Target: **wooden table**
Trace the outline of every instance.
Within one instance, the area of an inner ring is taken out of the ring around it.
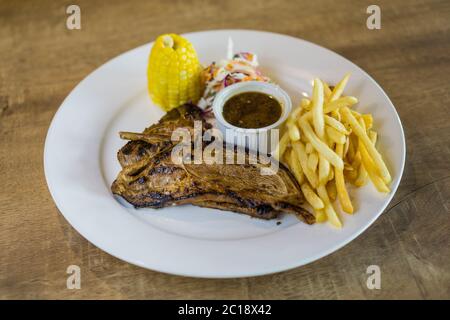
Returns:
[[[372,1],[271,1],[181,1],[75,1],[81,8],[82,30],[67,30],[66,25],[66,1],[40,1],[0,2],[0,171],[2,183],[0,194],[0,298],[166,298],[295,299],[450,298],[450,52],[450,1],[376,1],[381,9],[381,30],[369,30],[366,26],[366,8]],[[182,33],[192,31],[222,28],[238,28],[268,30],[302,38],[334,50],[359,65],[375,78],[391,98],[402,119],[407,141],[407,162],[402,182],[394,199],[385,213],[359,238],[337,252],[306,266],[278,274],[245,279],[213,280],[178,277],[150,271],[123,262],[103,252],[85,240],[69,225],[58,211],[47,189],[43,168],[43,146],[50,121],[63,100],[79,81],[103,63],[121,53],[152,40],[159,34],[169,32]],[[382,285],[381,290],[368,290],[366,268],[373,263],[381,267]],[[82,273],[81,290],[66,289],[67,267],[72,264],[80,266]]]

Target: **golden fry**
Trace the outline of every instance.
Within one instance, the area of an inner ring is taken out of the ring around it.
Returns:
[[[300,132],[298,128],[294,122],[290,120],[288,120],[286,125],[287,125],[289,136],[291,140],[291,141],[295,141],[300,140]]]
[[[349,163],[344,163],[344,171],[349,171],[347,172],[353,171],[355,170],[353,166]]]
[[[318,153],[314,151],[308,155],[308,166],[312,171],[316,171],[319,159],[318,160]]]
[[[361,118],[362,114],[354,110],[350,110],[350,111],[354,116],[357,120],[358,119]]]
[[[327,193],[326,187],[324,185],[320,185],[317,189],[317,191],[320,197],[323,201],[325,205],[325,212],[330,223],[336,227],[340,228],[342,227],[342,223],[332,205]]]
[[[338,195],[339,200],[342,208],[346,213],[352,214],[353,212],[353,206],[350,199],[346,188],[345,183],[343,172],[344,171],[337,168],[336,167],[334,171],[336,187]],[[336,144],[336,151],[338,155],[342,156],[343,154],[343,146],[342,144],[338,144],[337,146]]]
[[[324,101],[323,85],[320,79],[314,79],[313,95],[312,106],[313,124],[315,132],[320,138],[323,138],[325,132],[324,125],[323,103]]]
[[[348,81],[350,76],[350,74],[346,74],[342,80],[335,86],[329,99],[331,102],[337,100],[341,96]]]
[[[289,116],[289,120],[292,120],[290,121],[295,122],[301,113],[302,111],[302,109],[300,105],[299,107],[295,108],[291,113]]]
[[[330,163],[321,155],[319,155],[319,176],[318,174],[319,180],[319,184],[325,184],[328,180],[330,169]]]
[[[313,152],[314,150],[314,149],[311,144],[312,143],[307,142],[305,147],[306,149],[306,153],[309,154]]]
[[[334,178],[334,170],[330,167],[328,179],[328,181],[332,181]]]
[[[360,150],[358,149],[355,156],[353,163],[351,164],[354,170],[349,176],[351,180],[351,181],[355,186],[360,187],[366,184],[367,180],[367,173],[362,164],[361,155]]]
[[[349,107],[357,103],[358,101],[359,100],[355,97],[351,96],[345,96],[347,97],[342,97],[333,101],[325,103],[324,106],[324,113],[326,114],[331,112],[337,110],[342,107]]]
[[[272,156],[278,161],[281,159],[286,149],[287,145],[289,141],[289,136],[288,132],[285,132],[283,135],[274,151],[272,152]]]
[[[361,155],[359,149],[356,149],[356,152],[352,163],[351,164],[352,167],[357,171],[359,166],[361,163]],[[360,145],[359,143],[358,146]],[[356,148],[358,148],[357,146]]]
[[[332,181],[331,181],[326,184],[326,188],[330,199],[333,201],[335,201],[337,197],[337,191],[335,183]]]
[[[315,210],[322,209],[324,208],[324,204],[322,200],[314,191],[309,185],[308,183],[304,183],[301,185],[301,189],[305,197],[308,202]]]
[[[347,153],[349,149],[350,143],[350,139],[348,135],[346,138],[346,141],[344,145],[343,157],[344,159],[347,155]]]
[[[322,155],[334,166],[342,170],[343,168],[343,162],[341,158],[322,141],[315,135],[310,125],[305,117],[301,117],[299,122],[302,130],[304,134],[309,141],[316,150]]]
[[[369,177],[372,182],[375,186],[378,191],[381,192],[386,193],[390,192],[390,190],[385,183],[381,177],[377,174],[375,165],[366,150],[364,146],[362,146],[363,161],[364,166],[367,171]]]
[[[344,116],[346,121],[351,125],[353,131],[358,137],[372,159],[380,174],[383,180],[387,185],[392,179],[390,173],[380,154],[376,149],[374,145],[370,140],[366,132],[361,126],[347,107],[341,109],[342,116]]]
[[[304,144],[300,141],[297,141],[292,144],[293,149],[296,153],[297,158],[298,158],[304,174],[311,185],[314,189],[318,184],[318,179],[315,173],[309,169],[308,164],[307,166],[308,158],[308,157],[306,153]]]
[[[342,133],[338,131],[334,128],[329,126],[326,126],[326,133],[327,135],[331,140],[332,141],[338,144],[345,144],[346,138],[346,136]]]
[[[324,210],[325,209],[317,209],[319,210],[314,210],[315,214],[316,221],[317,223],[321,223],[327,221],[327,216]]]
[[[348,148],[346,155],[348,162],[353,162],[356,154],[356,146],[354,142],[354,135],[349,135],[351,136],[348,136],[349,143]]]
[[[331,95],[332,92],[329,86],[326,82],[322,81],[323,85],[324,91],[325,100],[328,100]]]
[[[386,193],[390,192],[389,188],[383,180],[378,174],[376,166],[364,145],[361,143],[360,151],[363,165],[366,170],[369,177],[372,182],[375,186],[378,191]],[[376,141],[376,135],[371,135],[371,141],[374,145]]]
[[[354,184],[359,172],[358,168],[356,168],[350,167],[350,170],[345,170],[345,168],[343,173],[345,178],[344,180],[353,184]]]
[[[330,113],[332,117],[338,121],[341,121],[341,114],[340,116],[339,110],[334,110]]]
[[[354,185],[358,187],[364,186],[367,182],[368,176],[366,169],[365,170],[364,165],[360,164],[359,169],[358,175],[355,181],[354,180]]]
[[[368,135],[370,139],[374,146],[376,145],[377,136],[377,132],[370,130],[368,133]]]
[[[309,111],[311,108],[312,107],[311,102],[309,99],[305,98],[304,97],[301,101],[300,105],[301,107],[302,108]]]
[[[296,179],[300,185],[304,182],[304,178],[303,171],[300,164],[299,160],[296,154],[297,153],[292,150],[291,150],[286,160],[287,160],[288,165],[294,175]]]
[[[373,125],[373,118],[371,114],[364,114],[361,116],[364,121],[366,129],[367,130],[371,129]]]
[[[344,125],[339,121],[334,118],[327,115],[324,116],[325,124],[326,124],[338,131],[344,134],[349,135],[349,133]]]

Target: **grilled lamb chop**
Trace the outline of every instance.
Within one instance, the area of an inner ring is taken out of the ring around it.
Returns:
[[[282,212],[294,213],[305,222],[311,224],[315,222],[314,216],[302,208],[303,202],[303,195],[295,179],[286,168],[281,165],[275,175],[260,175],[260,169],[271,165],[262,163],[252,164],[185,164],[174,164],[171,159],[172,149],[176,143],[171,141],[171,133],[175,128],[182,127],[193,130],[194,119],[203,121],[203,127],[207,126],[202,117],[200,109],[194,105],[186,104],[170,111],[156,124],[146,129],[142,134],[130,133],[121,133],[122,138],[132,140],[119,150],[118,157],[122,169],[111,188],[113,193],[122,197],[137,208],[143,207],[160,208],[175,205],[191,204],[198,206],[233,211],[246,214],[256,218],[269,219],[275,218]],[[224,152],[225,156],[236,156],[228,154]]]
[[[165,149],[173,147],[171,137],[173,130],[181,127],[193,130],[194,121],[198,120],[203,122],[203,129],[209,126],[203,121],[202,114],[202,110],[193,104],[185,104],[170,111],[163,116],[158,123],[147,128],[141,133],[120,132],[120,137],[126,140],[130,140],[126,145],[119,150],[118,155],[119,162],[123,168],[139,161],[144,158],[149,158]]]

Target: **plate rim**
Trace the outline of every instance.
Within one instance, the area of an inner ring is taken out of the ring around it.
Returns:
[[[143,268],[168,274],[198,278],[221,279],[251,277],[273,274],[286,271],[303,266],[325,257],[339,250],[357,238],[371,226],[385,211],[391,202],[398,189],[403,178],[407,152],[406,145],[406,141],[402,122],[395,106],[387,94],[374,78],[358,65],[336,52],[307,40],[290,35],[261,30],[243,29],[210,29],[180,34],[183,36],[191,36],[204,33],[225,32],[248,32],[264,34],[279,37],[291,38],[291,40],[304,42],[314,47],[324,50],[329,54],[335,55],[353,65],[366,77],[371,80],[389,103],[395,114],[395,120],[399,126],[401,134],[401,165],[399,174],[399,178],[396,183],[392,185],[391,191],[387,197],[386,201],[377,214],[372,217],[360,228],[350,236],[343,241],[320,252],[295,263],[277,264],[277,268],[271,267],[271,271],[249,272],[242,272],[238,274],[229,275],[211,273],[206,276],[201,272],[184,272],[182,269],[177,271],[169,270],[165,270],[155,267],[150,267],[139,261],[134,261],[117,255],[111,250],[95,243],[80,230],[82,228],[76,228],[71,218],[62,211],[63,206],[53,190],[51,190],[48,172],[48,156],[48,141],[54,129],[54,124],[64,108],[66,102],[75,90],[85,82],[100,69],[105,66],[112,63],[129,52],[151,44],[153,41],[141,45],[123,52],[108,60],[94,69],[75,86],[64,99],[53,116],[48,129],[45,139],[43,154],[44,166],[44,171],[47,187],[58,210],[69,224],[85,239],[93,245],[118,259]]]

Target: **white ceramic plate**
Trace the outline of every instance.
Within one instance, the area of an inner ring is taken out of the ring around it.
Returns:
[[[388,205],[400,182],[405,162],[405,140],[400,120],[392,103],[378,84],[367,74],[351,62],[331,51],[300,39],[272,33],[242,30],[220,30],[185,34],[196,49],[202,63],[207,64],[225,57],[228,37],[232,37],[236,51],[257,52],[263,71],[277,82],[291,95],[294,105],[298,103],[303,93],[311,93],[311,79],[318,77],[334,84],[347,72],[353,74],[345,92],[361,99],[356,110],[373,113],[375,127],[379,133],[379,146],[393,175],[392,192],[387,195],[379,194],[370,183],[363,188],[350,191],[356,210],[355,216],[341,215],[345,226],[339,231],[326,224],[306,225],[291,216],[282,216],[280,226],[275,221],[262,221],[240,214],[190,206],[174,207],[157,210],[125,208],[111,195],[110,186],[120,168],[115,154],[125,142],[119,139],[118,130],[140,132],[161,117],[164,113],[151,103],[146,91],[146,65],[152,43],[138,47],[111,60],[86,77],[66,98],[53,119],[46,139],[44,155],[46,179],[51,193],[60,211],[73,227],[90,242],[112,255],[135,265],[167,273],[199,277],[220,278],[254,276],[277,272],[300,266],[332,253],[351,241],[372,224]]]

